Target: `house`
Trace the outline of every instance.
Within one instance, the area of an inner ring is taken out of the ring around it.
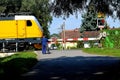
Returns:
[[[77,40],[78,42],[77,38],[80,38],[81,34],[80,33],[80,29],[78,28],[76,28],[72,30],[66,30],[61,32],[60,34],[60,38],[64,40],[63,41],[62,43],[64,47],[68,49],[69,47],[69,50],[72,46],[72,48],[76,48],[77,46]],[[73,39],[71,41],[67,39]]]
[[[101,31],[83,31],[85,32],[81,33],[81,37],[84,38],[95,38],[99,36],[100,32]]]
[[[100,31],[85,31],[82,33],[80,33],[80,29],[78,28],[76,28],[72,30],[66,30],[61,32],[60,35],[60,39],[52,38],[53,43],[57,43],[56,42],[60,43],[62,47],[67,48],[72,48],[70,47],[75,48],[77,48],[77,44],[78,46],[77,42],[81,40],[82,41],[84,42],[84,46],[85,48],[87,47],[85,46],[90,47],[89,44],[90,46],[89,39],[92,38],[90,39],[94,38],[94,39],[98,37],[99,37],[100,33]],[[97,41],[92,40],[96,43],[99,43],[99,41],[95,40]]]
[[[65,36],[65,39],[76,38],[80,38],[81,34],[80,33],[80,29],[78,28],[71,30],[66,30],[61,32],[60,34],[60,38],[63,39],[64,39]]]

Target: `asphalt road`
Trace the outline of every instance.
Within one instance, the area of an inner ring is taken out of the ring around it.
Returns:
[[[60,50],[50,50],[51,54],[47,54],[43,55],[40,50],[35,52],[38,54],[38,59],[39,61],[29,72],[22,75],[20,80],[120,80],[120,58],[111,57],[107,56],[92,55],[85,53],[84,53],[80,50]]]

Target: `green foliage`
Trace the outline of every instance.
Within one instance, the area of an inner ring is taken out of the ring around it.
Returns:
[[[88,2],[86,1],[88,0],[53,0],[52,5],[52,9],[51,7],[53,13],[55,16],[59,16],[64,15],[62,16],[67,16],[68,17],[71,13],[73,16],[73,13],[79,11],[77,10],[82,10],[80,9],[84,7],[84,3]],[[51,1],[52,1],[52,0],[51,0]]]
[[[56,46],[59,48],[61,44],[60,43],[56,43]]]
[[[67,49],[79,49],[76,47],[70,47]]]
[[[55,33],[49,36],[52,37],[60,38],[60,35]]]
[[[1,7],[0,5],[0,12],[3,13],[3,12],[7,14],[10,12],[18,12],[20,10],[21,6],[22,0],[1,0],[0,3]]]
[[[15,54],[14,55],[3,58],[0,58],[0,67],[1,65],[0,70],[0,77],[1,75],[5,75],[8,76],[6,75],[12,76],[16,76],[22,74],[26,72],[34,66],[37,62],[36,56],[38,56],[33,52],[19,52]]]
[[[84,45],[83,41],[78,41],[77,44],[77,48],[83,48],[84,46]]]
[[[85,11],[87,7],[88,8],[90,6],[90,2],[91,3],[95,4],[95,11],[97,12],[101,12],[106,14],[107,15],[112,15],[112,18],[114,16],[113,12],[116,11],[118,17],[120,18],[120,14],[119,16],[120,12],[120,8],[119,10],[120,5],[118,4],[120,4],[120,0],[54,0],[52,4],[53,8],[51,9],[53,9],[53,13],[58,16],[64,15],[69,16],[69,15],[77,12],[78,11],[82,12],[82,10]]]
[[[85,52],[92,54],[102,55],[111,56],[120,57],[120,49],[118,49],[112,48],[114,49],[108,48],[83,48],[82,50]]]
[[[82,24],[80,30],[80,32],[86,31],[90,31],[97,30],[97,14],[94,8],[94,5],[92,3],[88,9],[87,13],[82,15],[83,21],[82,19]]]
[[[103,45],[103,47],[110,48],[115,48],[120,49],[120,29],[116,29],[112,30],[106,30],[107,34],[107,38],[106,36],[104,40],[103,38],[101,41]]]

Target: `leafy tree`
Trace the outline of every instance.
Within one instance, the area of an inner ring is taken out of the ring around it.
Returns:
[[[49,37],[53,37],[60,38],[60,35],[55,33],[53,34]]]
[[[88,9],[85,15],[84,13],[83,15],[82,18],[83,16],[82,24],[80,30],[81,32],[86,31],[92,31],[97,30],[97,14],[95,10],[94,4],[92,2]]]
[[[114,18],[114,13],[112,12],[116,11],[117,15],[117,17],[119,17],[120,19],[120,14],[119,16],[120,12],[120,7],[119,9],[120,5],[118,4],[120,4],[120,0],[54,0],[54,2],[52,4],[52,8],[51,8],[54,15],[58,16],[63,15],[69,16],[69,15],[74,13],[75,12],[85,10],[89,6],[91,2],[94,2],[95,6],[95,11],[105,13],[107,15],[113,16]]]
[[[10,12],[18,12],[20,10],[21,6],[22,0],[1,0],[0,3],[1,7],[0,5],[0,11],[1,13],[5,13],[8,14]]]

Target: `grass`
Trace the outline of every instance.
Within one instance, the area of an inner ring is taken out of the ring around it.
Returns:
[[[9,75],[10,76],[15,76],[16,74],[16,76],[24,73],[28,71],[30,70],[28,69],[31,69],[37,62],[37,57],[36,59],[37,55],[32,51],[27,51],[29,52],[18,52],[15,54],[4,58],[0,58],[0,78],[1,76],[5,76],[5,77]]]
[[[84,48],[82,49],[83,51],[84,52],[92,54],[104,55],[109,56],[120,57],[120,49],[108,48]]]

